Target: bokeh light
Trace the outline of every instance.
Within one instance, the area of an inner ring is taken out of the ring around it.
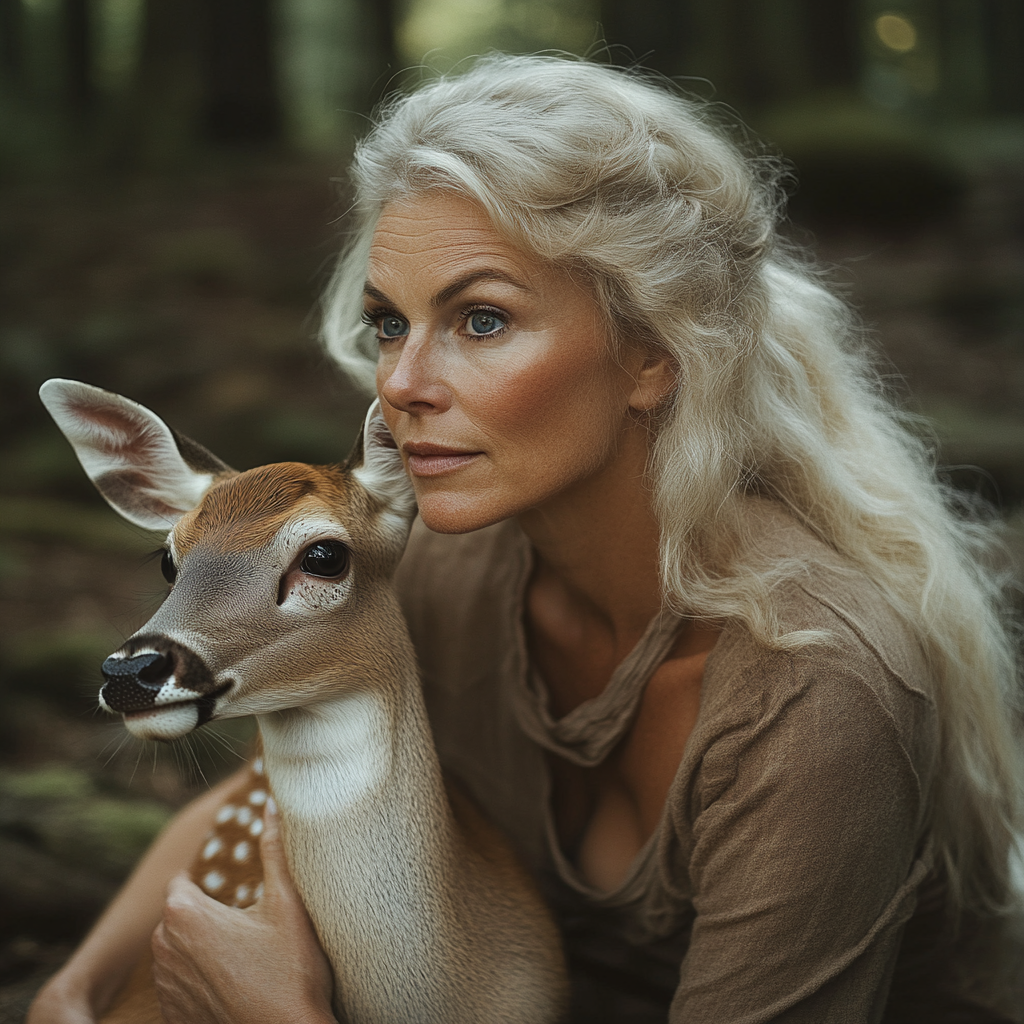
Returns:
[[[884,46],[898,53],[906,53],[914,49],[917,44],[917,31],[912,22],[902,15],[886,13],[879,16],[875,21],[874,25],[876,34]]]

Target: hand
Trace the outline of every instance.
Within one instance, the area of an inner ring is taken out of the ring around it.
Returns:
[[[335,1021],[331,1007],[333,981],[330,966],[318,943],[312,924],[290,877],[283,851],[276,808],[268,801],[261,844],[265,891],[257,903],[244,910],[228,907],[210,898],[182,874],[171,880],[163,918],[153,935],[154,979],[166,1024],[291,1024]]]

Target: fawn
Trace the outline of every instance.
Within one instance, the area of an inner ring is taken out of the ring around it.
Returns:
[[[169,529],[161,565],[171,588],[157,614],[104,663],[100,705],[123,715],[127,729],[145,739],[173,740],[211,720],[255,715],[263,749],[245,786],[228,802],[192,868],[193,880],[219,901],[245,908],[260,896],[259,837],[268,792],[279,804],[287,863],[335,974],[335,1012],[344,1021],[398,1024],[513,1022],[532,1024],[557,1020],[564,1004],[565,976],[558,932],[526,874],[496,831],[443,779],[423,704],[414,652],[391,583],[415,513],[415,498],[376,402],[344,467],[282,463],[238,473],[134,401],[79,382],[51,379],[40,396],[103,497],[127,520],[146,529]],[[144,962],[105,1021],[160,1021],[154,988]]]

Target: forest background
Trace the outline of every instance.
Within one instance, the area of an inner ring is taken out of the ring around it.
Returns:
[[[0,1024],[20,1020],[33,991],[60,962],[172,810],[237,764],[248,734],[245,722],[207,732],[186,748],[152,748],[125,741],[122,727],[95,711],[100,661],[149,616],[163,592],[153,538],[123,525],[95,494],[35,394],[50,375],[83,379],[138,399],[239,468],[284,458],[328,462],[343,458],[364,407],[316,347],[317,303],[345,229],[347,156],[380,99],[491,49],[519,52],[558,50],[652,69],[722,106],[724,120],[744,123],[792,165],[790,234],[817,251],[836,286],[858,304],[878,344],[880,372],[934,444],[943,474],[992,502],[1007,525],[1006,565],[1020,582],[1024,542],[1024,6],[1017,0],[78,0],[0,0],[0,700]]]

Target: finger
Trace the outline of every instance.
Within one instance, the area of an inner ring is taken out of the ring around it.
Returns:
[[[285,856],[280,824],[280,817],[273,797],[267,799],[264,809],[264,828],[260,838],[260,847],[264,878],[265,895],[289,898],[297,896]]]
[[[194,883],[186,872],[182,871],[173,876],[169,882],[167,890],[166,906],[182,906],[195,903],[199,901],[211,899],[201,888]]]
[[[168,939],[172,934],[177,935],[183,930],[193,926],[189,923],[200,920],[205,921],[238,911],[226,906],[210,896],[198,886],[184,873],[179,873],[170,880],[162,915],[162,926]]]

